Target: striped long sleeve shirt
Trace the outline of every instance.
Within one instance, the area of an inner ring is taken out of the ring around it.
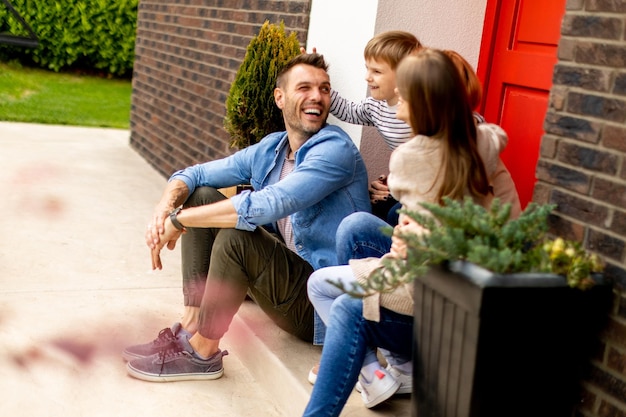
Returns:
[[[375,127],[381,135],[391,150],[393,150],[401,144],[406,142],[414,136],[409,125],[403,121],[396,118],[396,106],[389,106],[385,100],[378,100],[368,97],[359,103],[353,102],[340,96],[337,91],[332,90],[331,95],[331,104],[330,113],[339,119],[348,123]]]

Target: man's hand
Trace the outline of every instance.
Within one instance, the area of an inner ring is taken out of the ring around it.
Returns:
[[[160,236],[165,232],[165,228],[164,224],[167,217],[168,219],[169,213],[174,209],[170,207],[160,204],[155,208],[153,215],[152,221],[148,225],[147,230],[145,236],[147,246],[152,249],[156,247],[160,242]]]
[[[166,219],[163,223],[163,233],[159,234],[157,243],[150,245],[151,249],[152,270],[158,269],[161,270],[162,266],[160,255],[161,250],[166,246],[170,250],[174,249],[179,238],[185,231],[181,231],[175,228],[167,216]]]
[[[160,244],[161,235],[165,234],[165,221],[173,210],[185,202],[189,194],[188,186],[182,180],[171,180],[167,185],[159,202],[154,209],[152,220],[148,225],[145,237],[147,246],[151,249],[153,249]]]
[[[386,175],[380,175],[377,180],[373,181],[370,185],[369,189],[370,197],[371,204],[375,204],[381,201],[388,199],[390,195],[389,190],[387,184],[387,179]]]

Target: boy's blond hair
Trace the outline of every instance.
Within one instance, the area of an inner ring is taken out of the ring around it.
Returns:
[[[367,44],[364,50],[364,56],[366,60],[371,59],[378,61],[384,61],[390,66],[392,70],[395,70],[400,61],[406,56],[414,54],[423,48],[419,40],[411,33],[403,31],[387,31],[374,36]]]

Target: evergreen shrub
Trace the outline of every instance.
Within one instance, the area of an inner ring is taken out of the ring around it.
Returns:
[[[467,197],[462,201],[454,200],[444,197],[444,204],[422,203],[423,211],[402,211],[428,232],[420,234],[410,233],[400,234],[407,244],[407,259],[386,258],[383,262],[384,267],[374,272],[366,283],[347,289],[340,283],[332,283],[343,290],[359,297],[378,292],[390,291],[427,273],[431,266],[457,261],[467,261],[498,274],[534,273],[545,273],[563,275],[572,288],[587,289],[594,285],[593,275],[602,273],[605,264],[597,255],[586,251],[579,242],[571,241],[560,238],[552,239],[547,236],[549,214],[557,207],[552,204],[540,205],[532,201],[517,219],[510,219],[511,204],[500,204],[499,198],[494,199],[490,209],[486,209]],[[386,231],[391,234],[391,226]]]
[[[241,149],[256,143],[269,133],[285,130],[282,112],[276,106],[273,93],[277,75],[287,62],[300,53],[300,45],[295,32],[286,35],[283,21],[279,25],[271,24],[267,20],[261,28],[257,36],[252,39],[247,48],[246,54],[231,86],[226,102],[226,115],[224,121],[224,127],[231,136],[231,146]]]

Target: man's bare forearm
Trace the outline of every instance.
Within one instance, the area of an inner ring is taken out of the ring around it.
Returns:
[[[189,195],[189,190],[187,186],[184,182],[180,180],[174,179],[168,183],[165,189],[159,204],[159,206],[170,211],[180,206],[185,202]]]

